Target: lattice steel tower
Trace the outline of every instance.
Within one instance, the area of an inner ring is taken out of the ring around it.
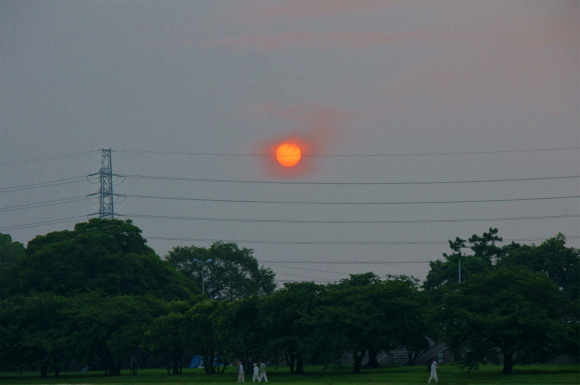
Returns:
[[[111,152],[111,148],[107,149],[102,149],[101,168],[98,173],[100,182],[99,199],[100,206],[98,214],[100,219],[114,219],[114,209],[113,180]]]

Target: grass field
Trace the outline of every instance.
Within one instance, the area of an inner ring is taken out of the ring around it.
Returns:
[[[202,369],[184,369],[183,375],[169,376],[163,369],[153,369],[141,370],[137,376],[132,376],[128,370],[116,377],[104,376],[104,372],[75,373],[65,372],[59,377],[40,378],[38,372],[20,374],[7,372],[1,373],[0,380],[1,384],[53,384],[128,384],[185,385],[210,383],[215,385],[236,383],[234,367],[228,367],[224,375],[206,376]],[[537,385],[580,384],[580,367],[576,365],[550,365],[516,366],[512,375],[501,375],[501,366],[482,365],[478,371],[467,372],[461,371],[457,366],[450,364],[441,366],[438,370],[439,384],[532,384]],[[396,367],[365,371],[359,375],[351,374],[352,368],[329,368],[325,371],[320,367],[307,367],[305,375],[298,376],[289,374],[288,368],[268,368],[268,378],[271,383],[282,383],[286,385],[323,384],[339,384],[343,385],[367,383],[380,384],[425,384],[430,375],[425,367]],[[251,383],[252,375],[246,375],[246,382]]]

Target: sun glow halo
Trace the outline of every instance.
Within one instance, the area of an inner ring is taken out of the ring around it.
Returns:
[[[292,167],[296,165],[300,161],[301,157],[301,151],[299,147],[294,143],[286,142],[280,145],[279,145],[276,151],[276,159],[282,166],[287,167]]]

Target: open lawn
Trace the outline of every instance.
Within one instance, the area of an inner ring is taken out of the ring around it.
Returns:
[[[229,384],[237,382],[233,367],[228,367],[223,375],[206,376],[202,369],[185,369],[182,375],[167,375],[164,369],[153,369],[141,370],[137,376],[132,376],[128,370],[122,372],[121,376],[114,377],[104,376],[104,372],[75,373],[69,372],[62,373],[60,377],[39,378],[38,372],[21,374],[4,372],[0,376],[2,384],[53,384],[131,384],[182,385],[196,383]],[[512,375],[502,375],[500,366],[485,365],[472,372],[461,371],[457,366],[449,364],[439,367],[439,384],[544,384],[548,385],[565,384],[580,384],[580,367],[576,365],[546,365],[516,366]],[[364,371],[359,375],[351,374],[352,368],[348,367],[337,368],[307,367],[305,370],[307,374],[298,376],[289,374],[288,368],[268,368],[268,378],[271,383],[283,383],[287,385],[316,383],[345,385],[366,383],[381,384],[425,384],[429,376],[427,367],[396,367]],[[252,376],[247,374],[245,378],[247,383],[251,383]]]

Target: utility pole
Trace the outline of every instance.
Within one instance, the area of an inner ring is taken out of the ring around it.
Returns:
[[[196,259],[193,259],[193,261],[200,264],[201,266],[202,287],[202,294],[204,294],[205,293],[204,288],[204,268],[205,264],[212,262],[212,259],[208,259],[204,262],[202,262]]]
[[[100,219],[114,219],[114,212],[113,199],[114,201],[113,191],[111,149],[102,149],[101,168],[98,173],[100,182],[99,199],[99,203],[100,205],[98,214]]]

